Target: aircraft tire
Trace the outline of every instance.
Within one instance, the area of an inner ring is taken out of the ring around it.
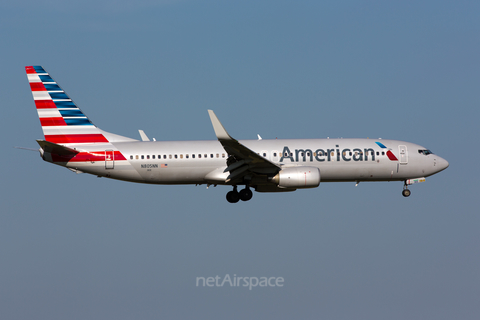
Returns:
[[[239,193],[240,200],[245,201],[246,201],[250,200],[253,196],[253,192],[249,189],[245,188],[246,189],[242,189]]]
[[[237,203],[240,199],[239,193],[234,191],[231,191],[227,193],[226,198],[229,203]]]
[[[405,197],[409,197],[411,195],[411,191],[407,189],[405,189],[402,191],[402,195]]]

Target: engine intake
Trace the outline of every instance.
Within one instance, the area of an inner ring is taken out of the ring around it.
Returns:
[[[320,174],[320,170],[315,167],[299,166],[301,167],[295,167],[285,168],[280,171],[277,175],[272,178],[272,182],[275,182],[279,187],[288,188],[314,188],[319,186],[321,179]]]

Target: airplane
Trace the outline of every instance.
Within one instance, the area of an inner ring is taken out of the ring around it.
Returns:
[[[217,140],[205,141],[151,141],[144,132],[140,130],[141,141],[103,131],[92,123],[42,66],[26,66],[26,72],[44,135],[44,140],[38,140],[40,154],[43,160],[69,169],[77,173],[88,173],[96,176],[132,182],[167,185],[189,184],[202,185],[226,185],[234,188],[226,194],[227,201],[231,203],[250,200],[253,195],[252,188],[258,192],[285,192],[318,187],[321,182],[353,182],[357,184],[366,181],[403,181],[402,195],[407,198],[411,193],[409,185],[424,182],[426,178],[447,168],[450,163],[421,146],[413,143],[395,140],[374,139],[263,139],[258,135],[258,140],[237,140],[230,136],[213,111],[208,109],[209,115]],[[245,186],[241,191],[238,186]]]

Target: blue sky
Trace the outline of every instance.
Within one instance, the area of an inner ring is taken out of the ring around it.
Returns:
[[[0,307],[3,319],[181,319],[244,318],[265,319],[476,319],[479,313],[480,277],[477,150],[479,109],[480,4],[473,1],[321,1],[184,1],[115,2],[26,1],[0,4],[3,115],[0,119],[2,142],[0,237]],[[231,206],[225,199],[226,187],[140,185],[83,175],[43,162],[37,153],[12,148],[16,146],[37,148],[35,140],[43,137],[24,70],[25,65],[43,65],[97,126],[107,131],[139,139],[138,128],[159,140],[215,139],[206,109],[213,109],[232,136],[239,139],[272,138],[381,137],[416,142],[450,161],[449,169],[412,188],[411,198],[401,197],[402,183],[323,183],[316,189],[284,194],[255,194],[251,201]],[[225,276],[284,277],[285,285],[279,288],[196,287],[196,277]]]

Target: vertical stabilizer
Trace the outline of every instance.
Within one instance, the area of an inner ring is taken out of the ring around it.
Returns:
[[[75,104],[72,100],[50,76],[41,66],[26,66],[26,71],[29,82],[45,138],[45,140],[56,144],[105,143],[117,141],[132,141],[132,139],[108,133],[97,128]]]

